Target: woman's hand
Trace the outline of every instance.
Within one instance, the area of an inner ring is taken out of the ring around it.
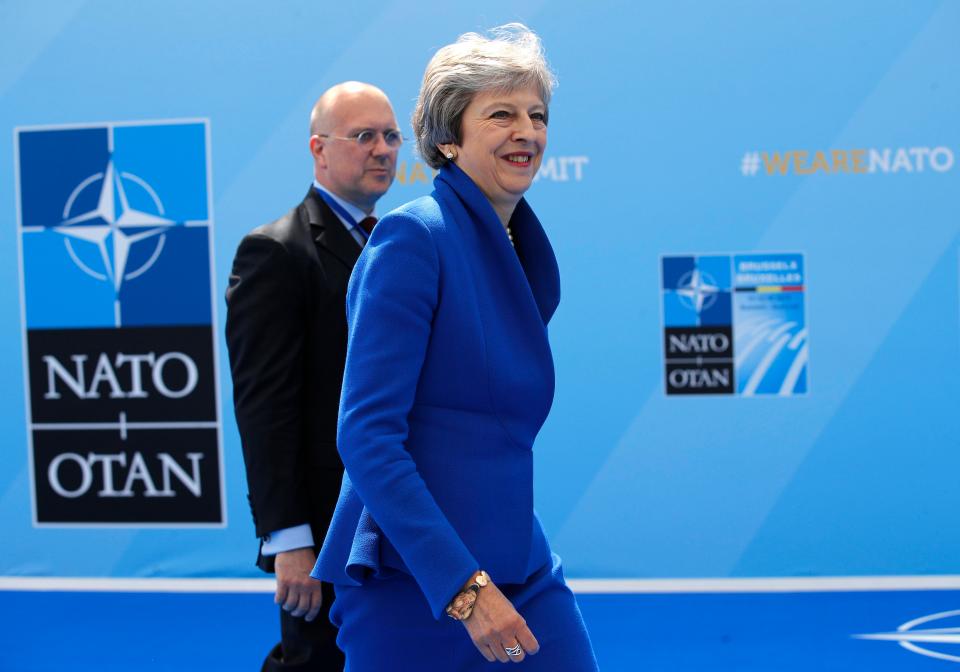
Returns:
[[[492,581],[479,590],[473,611],[469,618],[462,622],[473,642],[482,655],[489,661],[512,662],[519,663],[528,655],[536,654],[539,649],[539,644],[524,620]],[[518,655],[508,655],[506,649],[518,646],[522,647]]]

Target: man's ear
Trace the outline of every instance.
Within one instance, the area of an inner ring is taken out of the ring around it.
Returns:
[[[309,144],[310,151],[315,160],[322,168],[326,169],[327,167],[325,152],[325,139],[319,135],[314,134],[310,137]]]

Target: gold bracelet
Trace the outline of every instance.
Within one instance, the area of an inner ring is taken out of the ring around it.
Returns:
[[[479,570],[471,578],[466,585],[451,601],[447,606],[445,610],[446,614],[455,620],[460,621],[464,621],[470,617],[474,609],[479,592],[481,588],[488,585],[490,581],[489,575],[484,570]]]

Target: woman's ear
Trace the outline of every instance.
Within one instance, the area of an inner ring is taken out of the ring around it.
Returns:
[[[454,161],[457,157],[456,146],[453,144],[438,144],[437,147],[447,160]]]

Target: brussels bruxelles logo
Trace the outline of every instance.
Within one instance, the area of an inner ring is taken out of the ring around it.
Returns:
[[[667,394],[738,394],[742,396],[769,395],[790,396],[807,391],[807,332],[804,316],[804,275],[802,254],[725,254],[721,255],[702,255],[664,256],[661,260],[664,330],[665,377]]]
[[[18,216],[34,520],[36,524],[218,525],[223,523],[222,467],[211,273],[211,217],[209,201],[208,132],[206,121],[179,121],[20,128],[16,132]]]

